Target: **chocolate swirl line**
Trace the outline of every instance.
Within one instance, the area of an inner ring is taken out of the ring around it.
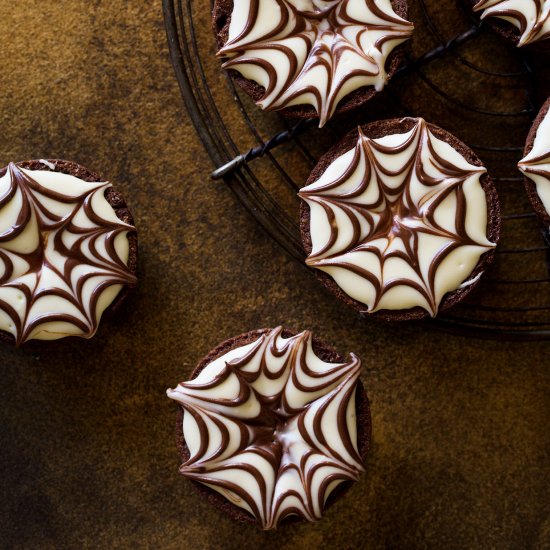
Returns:
[[[550,98],[541,111],[541,116],[546,108],[546,113],[543,117],[538,127],[532,147],[529,153],[519,162],[518,167],[526,177],[527,177],[535,183],[536,192],[541,201],[545,211],[550,217]]]
[[[219,492],[236,505],[246,510],[260,522],[264,529],[274,529],[286,516],[297,515],[311,521],[320,519],[328,496],[342,481],[355,481],[364,469],[357,448],[357,433],[355,413],[355,394],[361,366],[358,358],[352,354],[348,362],[341,364],[324,363],[313,352],[311,334],[307,331],[287,339],[283,338],[280,327],[263,335],[255,342],[231,351],[207,365],[198,377],[166,392],[184,408],[183,432],[191,457],[179,468],[182,474]]]
[[[470,164],[453,148],[433,135],[424,120],[417,119],[412,130],[405,134],[395,134],[374,140],[366,137],[359,127],[356,147],[335,159],[319,180],[302,189],[299,195],[310,206],[310,231],[313,247],[306,261],[308,265],[327,272],[348,295],[366,306],[368,313],[384,309],[407,309],[419,306],[435,317],[443,295],[466,284],[481,255],[496,246],[486,238],[487,220],[487,202],[479,180],[485,169]]]
[[[105,191],[112,186],[106,182],[88,183],[63,173],[25,170],[10,162],[5,175],[0,180],[0,328],[12,334],[18,346],[30,339],[55,339],[70,335],[90,337],[96,332],[101,315],[118,293],[122,285],[135,285],[135,277],[127,267],[129,248],[127,234],[134,228],[118,219],[113,209],[105,199]]]
[[[228,39],[217,55],[227,59],[223,67],[237,70],[246,78],[253,80],[265,88],[265,93],[257,103],[262,109],[275,110],[299,104],[311,104],[319,114],[321,128],[333,114],[339,102],[352,91],[365,86],[372,86],[380,92],[387,81],[385,66],[387,58],[393,49],[412,35],[413,25],[395,14],[389,0],[338,0],[331,2],[310,2],[304,7],[300,1],[300,10],[292,0],[234,0]]]
[[[510,22],[519,29],[520,35],[518,46],[522,46],[550,38],[550,0],[481,0],[474,7],[474,11],[483,11],[481,18],[494,17],[506,20]]]

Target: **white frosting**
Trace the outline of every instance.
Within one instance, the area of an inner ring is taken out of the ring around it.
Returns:
[[[237,70],[246,78],[254,81],[266,88],[266,92],[258,103],[263,109],[277,109],[302,104],[312,105],[320,116],[320,127],[332,116],[338,104],[346,95],[363,86],[372,86],[380,92],[388,80],[385,65],[388,56],[395,47],[409,38],[413,30],[413,25],[396,15],[389,0],[337,0],[330,2],[307,0],[234,0],[234,4],[227,42],[218,54],[230,59],[223,66]],[[248,21],[255,9],[259,11],[250,25]]]
[[[280,327],[262,336],[252,343],[229,351],[207,365],[196,378],[167,391],[167,395],[183,406],[183,435],[191,456],[181,468],[181,473],[207,485],[256,517],[265,529],[275,528],[281,519],[290,513],[300,515],[311,521],[320,519],[326,499],[343,480],[356,480],[363,467],[358,453],[355,402],[355,388],[360,372],[360,362],[353,354],[348,364],[325,363],[313,353],[311,334],[305,332],[290,338],[283,338]],[[267,426],[267,439],[258,439],[253,426]],[[274,410],[278,417],[271,423],[261,420],[262,415],[272,419]],[[273,439],[278,445],[270,444]]]
[[[550,215],[550,110],[549,110],[538,127],[532,150],[519,163],[519,169],[536,184],[537,193],[547,213]]]
[[[92,337],[103,312],[112,302],[122,288],[122,283],[129,282],[133,277],[128,271],[129,244],[127,234],[133,228],[119,219],[103,194],[112,185],[104,182],[86,182],[76,177],[58,172],[18,169],[39,186],[34,189],[25,184],[17,187],[9,201],[8,196],[13,187],[11,166],[0,180],[0,200],[4,203],[0,210],[0,248],[0,329],[13,335],[18,343],[33,339],[52,340],[71,335]],[[55,244],[58,237],[66,248],[72,247],[87,259],[72,267],[68,261],[75,256],[73,252],[66,253]],[[24,254],[38,254],[43,246],[42,266],[40,270],[32,270]],[[25,206],[30,209],[30,218],[17,236],[15,227]],[[116,254],[112,257],[105,245],[111,240]],[[90,310],[92,296],[100,293],[94,310]],[[12,272],[6,280],[2,280],[12,263]],[[99,218],[97,222],[90,218],[90,211]],[[59,315],[70,317],[60,321]]]
[[[403,310],[419,306],[434,316],[444,295],[466,285],[482,254],[496,246],[487,239],[487,200],[479,179],[486,169],[471,164],[447,143],[435,137],[422,119],[418,119],[412,130],[405,134],[395,134],[372,140],[360,132],[356,146],[333,161],[319,179],[301,190],[300,195],[310,206],[310,230],[312,249],[307,264],[328,273],[350,297],[365,305],[368,312],[383,310]],[[397,221],[406,229],[396,234],[387,224],[387,219]],[[464,200],[465,214],[463,220],[457,220],[458,199]],[[434,279],[430,280],[430,267],[440,258]],[[403,216],[399,213],[402,206],[411,214]],[[461,221],[465,222],[463,232],[456,224]]]
[[[483,10],[482,19],[489,17],[497,17],[511,23],[520,30],[521,35],[518,46],[523,46],[531,43],[550,38],[550,0],[482,0],[474,6],[474,11],[479,11]]]

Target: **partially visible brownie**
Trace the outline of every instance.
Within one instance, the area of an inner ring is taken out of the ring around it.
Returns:
[[[505,39],[516,46],[521,47],[535,54],[550,55],[550,10],[544,11],[550,0],[542,0],[536,2],[532,0],[517,0],[515,5],[510,4],[510,0],[500,0],[500,2],[489,2],[485,0],[467,0],[468,4],[477,12],[488,14],[484,20],[497,33]],[[531,10],[539,11],[536,24],[541,30],[537,31],[533,38],[523,38],[525,43],[521,44],[522,37],[532,19]],[[519,27],[514,24],[510,19],[518,21]],[[547,31],[542,31],[542,27],[547,27]],[[527,12],[521,13],[524,8]]]
[[[4,178],[6,189],[0,204],[0,221],[4,235],[0,243],[0,259],[5,269],[0,279],[0,308],[4,313],[5,326],[0,329],[0,340],[13,344],[20,345],[30,340],[55,340],[69,336],[91,337],[95,334],[102,314],[116,311],[127,295],[128,289],[136,285],[137,237],[132,216],[122,195],[97,174],[74,162],[56,159],[46,160],[42,159],[19,162],[0,169],[0,178]],[[20,195],[22,201],[18,220],[8,221],[10,202]],[[122,233],[127,236],[127,257],[121,258],[117,250],[126,247],[115,244],[117,236]],[[118,285],[122,286],[106,305],[108,291]],[[72,176],[78,179],[51,179],[50,173]],[[49,301],[46,312],[39,302],[44,299]],[[98,200],[97,193],[103,194],[105,203]]]
[[[234,0],[215,0],[212,15],[212,24],[219,51],[225,46],[228,40],[230,23],[234,7]],[[226,63],[229,73],[235,82],[256,102],[260,102],[266,94],[266,89],[255,81],[244,76],[237,70],[230,68],[231,57],[221,52],[221,57]],[[339,101],[335,114],[346,112],[361,106],[377,94],[377,90],[371,85],[354,89]],[[284,116],[294,119],[314,119],[319,117],[314,106],[307,104],[277,107]],[[388,82],[400,65],[404,56],[404,45],[399,45],[389,53],[384,64],[387,75]],[[397,19],[392,20],[388,18],[388,25],[394,29],[392,36],[395,36],[395,29],[400,28],[403,38],[409,38],[413,28],[411,24],[404,24]],[[408,16],[408,7],[407,0],[391,0],[392,7],[396,15],[405,20]],[[294,14],[307,20],[316,22],[322,19],[318,13],[313,17],[309,12],[305,15],[301,12],[294,10]],[[331,15],[324,18],[330,26],[334,26],[333,17],[334,11],[344,0],[331,7]],[[368,6],[375,10],[378,9],[373,2],[368,1]],[[378,17],[388,17],[381,11],[376,13]],[[303,31],[303,27],[298,25],[295,34]],[[286,82],[284,86],[286,88],[291,82]],[[248,51],[244,49],[239,52]],[[321,125],[325,122],[321,121]]]
[[[545,227],[550,229],[550,97],[539,112],[533,123],[527,138],[524,153],[524,157],[518,166],[525,176],[524,180],[526,191],[535,212]],[[536,143],[537,148],[536,155],[531,155]],[[535,178],[538,182],[540,187],[536,185]]]

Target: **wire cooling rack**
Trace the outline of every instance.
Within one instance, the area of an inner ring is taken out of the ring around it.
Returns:
[[[410,17],[416,28],[413,39],[407,46],[406,60],[385,90],[363,108],[336,118],[319,131],[314,122],[290,123],[275,113],[264,113],[236,88],[215,57],[215,41],[211,31],[210,12],[198,0],[163,0],[165,22],[172,62],[189,115],[216,168],[211,176],[220,185],[227,185],[256,220],[290,255],[304,265],[304,254],[299,233],[299,202],[296,194],[320,156],[338,139],[355,126],[376,119],[407,116],[421,116],[455,134],[474,149],[485,163],[498,188],[503,214],[503,230],[494,265],[482,279],[478,290],[462,304],[426,324],[445,330],[477,337],[509,339],[550,339],[550,236],[541,229],[524,193],[521,174],[516,169],[531,122],[550,91],[550,64],[506,43],[478,21],[460,0],[410,0]]]

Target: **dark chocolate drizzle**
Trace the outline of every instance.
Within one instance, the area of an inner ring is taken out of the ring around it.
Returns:
[[[342,88],[348,85],[353,78],[358,80],[346,93],[349,93],[365,85],[359,77],[375,77],[384,71],[384,61],[380,64],[376,57],[389,42],[407,40],[412,34],[414,26],[398,17],[386,14],[377,5],[375,0],[359,0],[365,4],[364,16],[368,19],[369,12],[382,21],[369,23],[354,19],[348,12],[348,7],[353,0],[337,0],[330,2],[312,2],[313,10],[300,10],[289,0],[276,0],[280,13],[280,19],[275,27],[250,39],[249,34],[258,32],[258,27],[264,23],[258,16],[261,0],[250,0],[246,25],[240,34],[227,42],[217,54],[228,59],[222,67],[239,70],[244,65],[257,65],[267,73],[269,82],[263,95],[257,103],[267,110],[282,109],[290,105],[296,98],[308,93],[315,97],[314,107],[318,113],[322,127],[330,117],[343,97],[339,97]],[[270,50],[275,50],[286,56],[289,66],[284,83],[279,82],[276,68],[265,55]],[[336,79],[340,62],[345,54],[359,55],[363,66],[345,72]],[[302,39],[306,47],[306,59],[302,63],[287,40],[297,37]],[[362,41],[364,34],[375,32],[383,33],[373,46],[378,52],[364,51]],[[327,82],[317,82],[313,85],[302,82],[311,71],[323,67]],[[234,0],[233,13],[239,8],[239,0]],[[271,94],[277,86],[279,90],[275,95]]]
[[[337,267],[346,269],[364,278],[373,285],[376,297],[374,303],[369,305],[369,311],[376,310],[385,294],[394,287],[404,285],[414,289],[426,300],[431,316],[437,313],[439,304],[436,298],[435,278],[439,267],[452,251],[463,246],[484,246],[471,238],[466,229],[466,216],[467,202],[463,187],[474,172],[481,173],[484,169],[465,170],[442,158],[434,148],[427,123],[419,118],[409,137],[397,147],[386,146],[366,137],[360,128],[352,162],[340,177],[318,189],[302,190],[298,195],[303,199],[319,205],[325,212],[330,228],[330,238],[324,247],[307,258],[306,264],[316,268]],[[391,258],[399,258],[405,261],[424,284],[405,277],[379,278],[373,273],[360,265],[346,261],[341,257],[352,252],[371,252],[378,258],[383,275],[385,262]],[[444,238],[445,242],[431,259],[427,280],[423,276],[420,263],[419,236],[425,234]],[[435,219],[436,210],[452,194],[456,199],[455,230],[451,231],[443,227]],[[332,250],[339,237],[339,230],[334,209],[343,210],[353,228],[353,235],[343,248]],[[411,152],[405,161],[396,161],[394,170],[382,165],[376,158],[375,152],[390,155],[401,155],[410,148]],[[410,185],[413,175],[427,188],[433,187],[435,191],[427,193],[417,204],[412,198]],[[363,158],[365,162],[365,168],[359,184],[352,191],[344,191],[340,189],[359,167]],[[378,187],[377,199],[367,204],[361,197],[368,187],[374,184]],[[427,173],[422,156],[426,147],[429,151],[430,163],[440,175],[434,178]],[[388,185],[388,180],[399,175],[403,175],[403,181],[397,188]],[[396,239],[400,239],[404,246],[404,250],[391,246]],[[375,241],[386,240],[387,244],[383,251]],[[368,229],[365,234],[360,221],[367,222]]]
[[[94,210],[92,202],[95,193],[104,193],[111,184],[99,183],[97,188],[74,197],[44,187],[11,162],[6,172],[10,180],[9,190],[0,198],[0,214],[20,192],[21,200],[20,210],[15,223],[6,231],[0,235],[0,266],[4,267],[0,280],[0,287],[18,289],[25,301],[24,314],[20,315],[12,303],[5,299],[0,299],[0,308],[12,320],[16,345],[24,343],[40,325],[53,322],[64,322],[72,324],[82,333],[78,335],[89,339],[96,332],[99,322],[96,310],[97,304],[104,290],[113,285],[135,285],[136,278],[116,252],[115,239],[122,233],[126,234],[135,228],[120,221],[115,222],[101,218]],[[83,319],[65,312],[50,311],[29,319],[33,306],[42,298],[50,296],[59,297],[77,308]],[[13,249],[14,240],[25,232],[31,223],[36,223],[35,248],[27,252],[19,252]],[[70,290],[59,287],[42,286],[41,278],[46,270],[58,276]],[[69,214],[61,216],[50,210],[43,198],[72,207]],[[88,300],[84,294],[84,286],[91,278],[106,277],[94,287]],[[75,221],[75,215],[83,213],[95,226],[91,228],[79,227]],[[63,268],[59,269],[46,252],[48,247],[64,258]],[[80,275],[73,281],[75,269],[84,265],[88,268],[88,273]],[[75,242],[68,247],[63,240],[66,235],[78,236]],[[25,270],[15,269],[14,256],[23,261]],[[105,245],[106,254],[102,251],[101,242]]]
[[[181,383],[176,390],[169,390],[168,395],[177,401],[196,422],[200,439],[199,449],[181,466],[180,471],[184,476],[222,491],[223,495],[235,504],[245,503],[265,529],[274,529],[286,516],[297,515],[311,521],[320,519],[326,499],[335,487],[332,482],[356,481],[363,468],[354,438],[348,429],[347,414],[350,403],[355,404],[355,391],[360,372],[360,360],[352,354],[348,363],[332,365],[321,372],[311,369],[307,360],[308,348],[311,344],[311,333],[305,332],[291,338],[284,343],[279,341],[283,330],[279,327],[260,337],[250,350],[241,357],[228,362],[219,374],[207,382],[199,384],[193,381]],[[214,390],[231,376],[239,388],[232,399],[217,398],[205,393]],[[263,396],[253,384],[265,376],[277,390]],[[289,394],[298,391],[309,395],[305,405],[294,408],[289,402]],[[239,484],[227,474],[245,471],[250,476],[248,484]],[[337,434],[326,433],[323,420],[335,419]],[[268,475],[248,459],[254,455],[261,457],[263,466],[269,470]],[[272,370],[270,357],[284,358],[279,369]],[[293,476],[292,488],[284,488],[284,479]],[[220,442],[215,448],[207,450],[217,436]],[[259,502],[253,495],[260,494]],[[314,476],[321,476],[319,483]]]

